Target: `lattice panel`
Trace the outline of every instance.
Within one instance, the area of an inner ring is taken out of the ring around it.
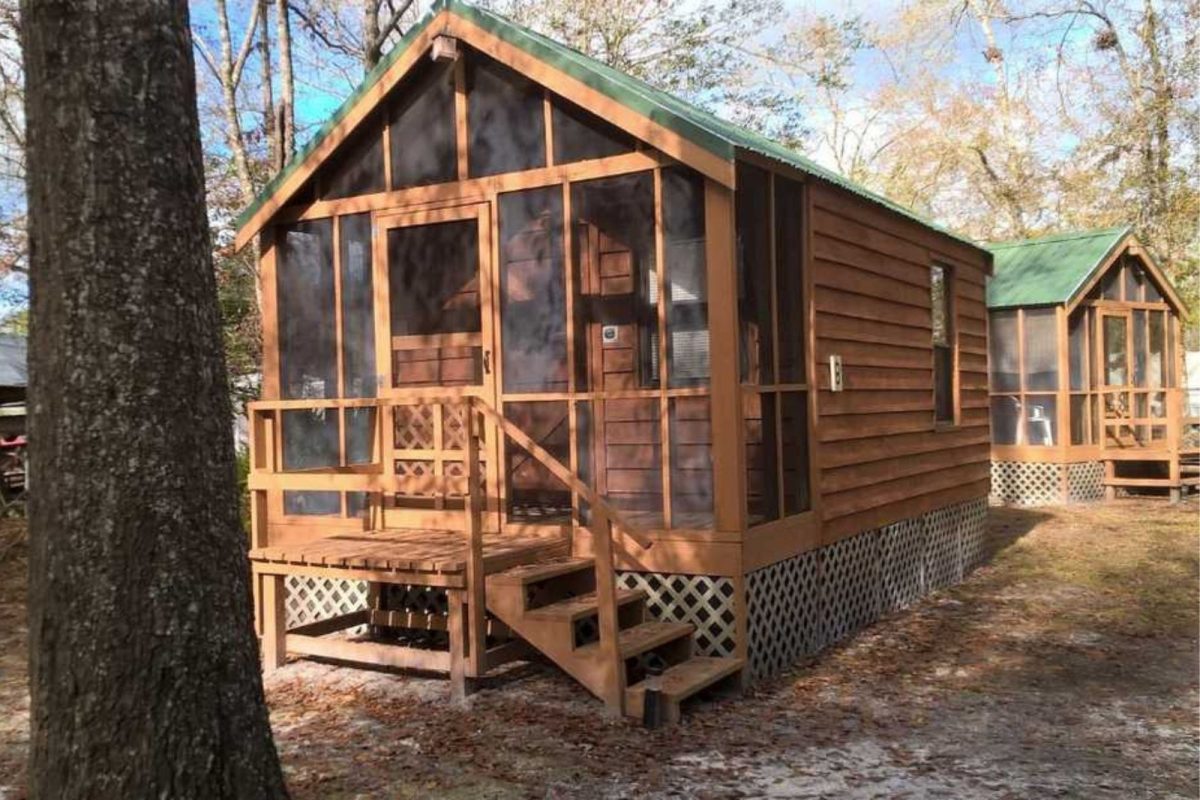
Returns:
[[[287,625],[288,629],[313,622],[354,612],[367,607],[368,584],[364,582],[299,576],[288,576],[285,580],[286,595],[285,606]]]
[[[879,616],[880,576],[877,531],[868,531],[839,541],[828,547],[822,548],[823,613],[826,627],[825,644],[831,644],[847,636],[875,619]]]
[[[986,561],[989,556],[987,525],[987,501],[981,498],[977,500],[963,502],[961,506],[962,520],[960,524],[960,549],[962,561],[962,577],[966,577],[969,573]]]
[[[878,618],[882,613],[909,605],[928,592],[957,582],[987,557],[986,519],[987,500],[977,498],[898,522],[777,563],[748,574],[746,581],[751,671],[755,679],[782,670],[801,657],[810,655]]]
[[[443,416],[442,425],[442,448],[449,450],[464,450],[466,445],[465,407],[460,405],[442,405]]]
[[[434,462],[429,460],[409,459],[396,459],[395,464],[395,472],[403,495],[416,497],[421,496],[431,496],[436,494],[436,484],[434,480],[435,471]]]
[[[648,593],[647,610],[657,620],[687,622],[696,626],[694,637],[697,654],[708,656],[728,656],[734,654],[736,647],[736,620],[733,582],[729,578],[698,575],[624,572],[618,574],[618,583],[626,589],[644,589]]]
[[[960,505],[955,505],[933,510],[923,516],[926,533],[925,558],[925,591],[930,592],[954,584],[960,580],[962,575],[959,536],[962,517]]]
[[[430,450],[436,447],[435,434],[434,405],[399,405],[394,408],[394,445],[397,449],[418,450]]]
[[[924,595],[925,541],[925,527],[923,518],[915,518],[900,521],[879,530],[879,547],[881,570],[881,614],[908,606]]]
[[[414,585],[387,584],[383,586],[380,600],[382,609],[392,611],[400,611],[421,614],[430,614],[448,616],[448,598],[446,590],[434,587]]]
[[[823,648],[825,631],[822,612],[821,559],[817,551],[810,551],[750,573],[746,577],[749,650],[751,672],[755,679],[780,671],[802,657],[814,654]]]
[[[1061,504],[1064,500],[1062,486],[1062,465],[1049,463],[991,461],[991,497],[994,502],[1010,505],[1032,506]]]
[[[1100,501],[1104,496],[1104,466],[1102,462],[1094,461],[1067,464],[1068,502],[1073,503],[1082,503]]]

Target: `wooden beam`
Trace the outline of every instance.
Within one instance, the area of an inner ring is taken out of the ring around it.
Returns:
[[[705,182],[705,251],[709,306],[711,411],[715,527],[723,531],[741,531],[745,529],[745,498],[744,435],[739,384],[737,294],[733,191],[711,180]]]
[[[450,655],[447,651],[426,650],[373,642],[359,642],[340,639],[331,639],[293,634],[286,634],[286,650],[298,654],[350,662],[395,668],[445,672],[450,672]]]
[[[483,199],[501,193],[561,184],[565,181],[573,182],[649,170],[661,164],[673,163],[668,157],[653,151],[639,151],[596,159],[476,178],[465,178],[459,181],[400,189],[328,200],[321,200],[280,210],[273,220],[277,223],[326,218],[334,216],[439,204],[457,207],[476,198]]]

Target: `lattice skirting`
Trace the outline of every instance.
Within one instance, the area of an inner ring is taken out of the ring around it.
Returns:
[[[652,617],[658,620],[688,622],[697,627],[694,636],[696,654],[708,656],[729,656],[736,652],[736,624],[734,583],[730,578],[698,575],[630,572],[620,572],[617,577],[619,586],[629,589],[642,589],[648,593],[647,610]]]
[[[1092,461],[1067,464],[1006,461],[991,461],[991,501],[997,504],[1023,506],[1062,505],[1068,503],[1092,502],[1102,499],[1104,494],[1103,480],[1104,471],[1102,462]]]
[[[1097,461],[1071,463],[1067,465],[1067,480],[1068,502],[1073,503],[1095,502],[1104,499],[1104,480],[1105,472],[1103,462]]]
[[[286,597],[285,604],[287,627],[291,628],[353,612],[367,607],[368,584],[363,582],[292,575],[285,578]]]
[[[999,504],[1026,506],[1059,505],[1065,502],[1062,476],[1065,465],[1054,463],[999,461],[991,461],[991,501]]]
[[[986,559],[986,499],[980,498],[934,510],[923,515],[859,534],[749,573],[745,579],[751,673],[756,679],[780,671],[802,657],[811,655],[834,643],[890,611],[907,606],[928,592],[956,583]]]

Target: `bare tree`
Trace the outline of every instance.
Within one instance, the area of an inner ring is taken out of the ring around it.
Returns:
[[[255,183],[251,175],[246,141],[239,112],[238,91],[247,61],[254,43],[254,36],[262,9],[261,2],[252,3],[251,17],[236,56],[234,54],[226,0],[216,0],[215,7],[220,45],[220,59],[215,58],[203,38],[194,35],[193,40],[204,61],[219,83],[222,93],[226,143],[230,151],[238,179],[243,201],[247,206],[253,201],[255,194]]]
[[[295,84],[291,44],[290,9],[287,0],[276,0],[276,15],[281,87],[282,95],[278,111],[277,129],[281,155],[278,169],[291,158],[295,151]]]
[[[204,197],[204,165],[198,128],[194,66],[186,0],[23,0],[21,12],[25,66],[31,256],[30,403],[31,474],[41,478],[29,507],[31,540],[29,606],[31,722],[30,796],[34,798],[259,798],[287,796],[268,724],[252,623],[249,567],[238,512],[231,419]]]
[[[290,7],[306,32],[330,51],[358,60],[367,73],[379,63],[391,43],[404,32],[404,24],[412,20],[417,10],[415,0],[355,0],[357,9],[347,0],[292,0]]]

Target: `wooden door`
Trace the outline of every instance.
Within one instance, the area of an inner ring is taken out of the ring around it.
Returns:
[[[463,494],[466,486],[465,406],[433,399],[476,396],[494,403],[491,247],[491,214],[487,202],[452,207],[375,215],[375,251],[376,351],[379,355],[379,396],[392,400],[391,425],[383,425],[384,470],[398,479],[401,491],[384,501],[384,527],[461,529],[465,523]],[[485,444],[481,449],[487,496],[484,529],[498,529],[494,446],[495,432],[484,427]]]

